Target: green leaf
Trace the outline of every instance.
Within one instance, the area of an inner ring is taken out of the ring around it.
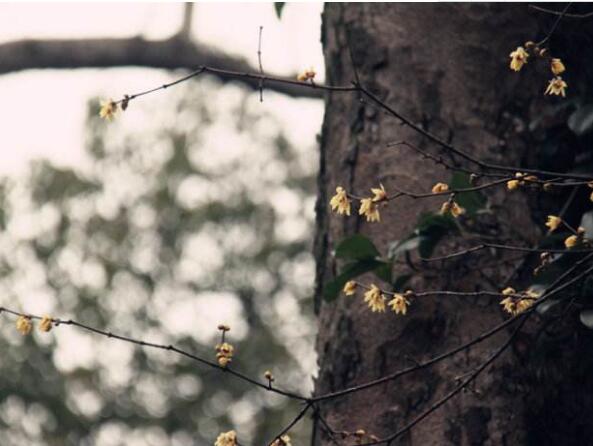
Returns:
[[[370,259],[367,259],[347,264],[338,276],[332,281],[326,285],[323,293],[325,301],[332,301],[337,297],[342,290],[346,282],[367,272],[383,268],[385,267],[386,263],[378,260]]]
[[[423,214],[420,218],[417,227],[417,233],[420,237],[420,242],[418,248],[420,256],[424,258],[430,257],[436,246],[443,237],[449,234],[458,233],[459,230],[453,217],[447,215],[445,216],[437,214]]]
[[[478,191],[474,191],[470,192],[464,192],[456,194],[455,200],[460,206],[464,208],[468,214],[474,214],[485,206],[486,202],[486,197]],[[462,172],[455,172],[452,176],[449,185],[451,189],[465,189],[473,187],[469,180],[469,174]]]
[[[593,329],[593,309],[585,309],[580,312],[579,318],[582,324],[586,326],[587,328],[592,329]]]
[[[371,240],[364,236],[359,234],[356,234],[345,239],[340,242],[335,251],[335,257],[340,258],[355,260],[373,259],[380,256],[380,253]]]
[[[572,113],[567,122],[568,127],[578,136],[584,135],[593,129],[593,104],[588,104],[578,108],[575,112]]]
[[[282,12],[285,5],[285,2],[274,2],[274,6],[276,14],[278,19],[281,19]]]

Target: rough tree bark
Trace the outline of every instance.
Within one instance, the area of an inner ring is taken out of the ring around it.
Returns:
[[[539,24],[526,4],[372,4],[326,4],[322,35],[329,84],[347,84],[355,79],[349,46],[363,85],[424,127],[481,158],[498,164],[517,165],[529,158],[529,140],[525,130],[530,118],[542,112],[546,100],[542,95],[548,76],[534,69],[521,72],[519,76],[508,69],[508,52],[527,40],[542,36],[551,19]],[[321,365],[315,393],[321,394],[361,383],[413,364],[412,360],[425,360],[469,340],[504,319],[497,300],[435,297],[415,300],[407,317],[371,313],[360,298],[342,297],[332,303],[321,303],[321,290],[339,267],[330,253],[340,239],[357,231],[367,235],[381,247],[408,234],[421,211],[437,211],[443,199],[413,201],[404,198],[382,210],[382,224],[368,224],[355,217],[347,219],[329,213],[328,201],[338,184],[360,195],[382,182],[389,193],[391,183],[405,190],[426,191],[437,181],[446,181],[451,174],[404,148],[385,149],[386,142],[405,140],[438,154],[438,148],[355,95],[333,94],[328,97],[322,136],[316,247],[319,318],[318,351]],[[590,444],[590,397],[577,398],[578,385],[569,386],[575,406],[545,399],[547,388],[531,381],[525,365],[525,346],[530,340],[523,337],[477,380],[474,391],[463,392],[393,444],[424,445],[473,445]],[[323,403],[321,412],[335,430],[353,431],[360,428],[381,437],[396,431],[454,387],[458,377],[480,365],[509,334],[505,332],[436,366],[378,387]],[[411,284],[411,289],[497,290],[514,273],[513,263],[503,264],[504,256],[489,253],[424,269]],[[526,195],[498,192],[490,197],[494,211],[475,222],[476,230],[498,240],[535,244],[542,233],[530,214]],[[466,240],[446,243],[438,249],[441,254],[476,244]],[[332,444],[320,429],[317,444]],[[591,389],[591,378],[581,381],[582,389]],[[552,434],[541,435],[544,424]],[[543,392],[535,398],[528,397],[534,392]]]

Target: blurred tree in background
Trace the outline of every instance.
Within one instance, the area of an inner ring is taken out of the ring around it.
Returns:
[[[307,393],[313,384],[307,374],[314,369],[312,308],[310,302],[314,264],[310,251],[317,158],[314,147],[294,147],[288,142],[276,117],[263,114],[256,97],[237,85],[222,85],[214,79],[201,79],[166,93],[167,109],[155,109],[155,101],[132,105],[136,110],[125,118],[142,121],[141,131],[129,132],[117,122],[108,126],[97,116],[97,101],[90,102],[87,143],[89,164],[72,169],[52,166],[47,160],[34,163],[26,180],[2,180],[0,286],[3,304],[43,302],[47,313],[156,342],[172,343],[206,357],[214,358],[218,322],[230,323],[232,329],[229,335],[239,353],[233,366],[255,377],[270,368],[281,385]],[[284,399],[249,387],[234,378],[165,352],[151,351],[85,333],[64,325],[49,333],[22,337],[9,322],[0,325],[0,445],[186,445],[209,444],[219,431],[237,428],[244,440],[261,444],[291,418]],[[291,434],[296,442],[309,431],[307,423]]]

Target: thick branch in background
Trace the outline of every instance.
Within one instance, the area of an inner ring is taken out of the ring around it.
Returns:
[[[108,68],[126,66],[135,66],[166,69],[188,69],[193,70],[201,66],[211,66],[227,70],[243,72],[253,72],[258,71],[244,59],[228,55],[199,44],[193,43],[179,35],[166,40],[150,41],[140,37],[117,39],[88,39],[22,40],[0,44],[0,74],[32,69]],[[303,88],[287,84],[264,84],[264,88],[294,97],[323,98],[323,91]],[[234,80],[255,90],[259,90],[259,80],[242,78]],[[229,79],[210,73],[227,83]]]

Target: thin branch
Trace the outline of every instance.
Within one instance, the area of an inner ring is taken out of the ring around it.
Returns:
[[[56,318],[52,318],[52,323],[57,327],[61,325],[70,325],[101,336],[137,345],[142,347],[158,349],[170,351],[193,360],[209,367],[234,376],[242,380],[265,390],[282,395],[295,400],[308,401],[306,397],[274,387],[270,388],[267,383],[263,383],[229,367],[223,367],[211,361],[207,360],[187,351],[180,349],[171,344],[167,345],[148,342],[141,339],[134,338],[96,328],[76,321],[71,319],[67,320]],[[0,313],[8,313],[17,316],[22,316],[37,320],[42,320],[40,316],[17,311],[4,307],[0,307]]]
[[[540,253],[567,254],[580,254],[593,252],[593,249],[563,249],[535,248],[489,243],[482,243],[482,244],[453,253],[444,256],[427,258],[423,257],[419,259],[424,262],[432,262],[446,260],[462,256],[489,248],[503,250],[523,252]]]
[[[454,397],[473,381],[489,366],[509,347],[530,315],[531,314],[523,314],[521,320],[513,332],[508,338],[491,356],[472,372],[456,387],[412,420],[402,428],[385,438],[375,441],[364,443],[360,446],[370,446],[384,443],[388,445],[393,441],[401,436],[410,430],[419,423]]]
[[[590,180],[591,176],[570,173],[554,172],[544,170],[504,166],[485,162],[478,159],[464,151],[443,140],[437,136],[421,127],[402,115],[371,92],[360,85],[356,85],[359,90],[367,97],[400,121],[410,128],[431,141],[437,144],[449,152],[477,165],[483,169],[511,172],[515,173],[520,170],[521,172],[545,176],[554,176],[564,178],[570,178]]]
[[[263,102],[263,79],[264,73],[261,54],[262,34],[263,30],[263,26],[259,27],[258,49],[257,53],[260,73],[262,77],[259,82],[260,100],[260,102]]]
[[[572,4],[572,2],[569,2],[561,13],[557,17],[548,33],[541,41],[536,44],[538,46],[543,46],[550,38],[565,15]]]
[[[450,350],[411,367],[405,368],[377,379],[341,390],[332,392],[322,395],[312,397],[309,401],[318,402],[329,400],[376,386],[380,384],[394,380],[400,377],[421,369],[425,368],[467,349],[474,345],[479,343],[499,332],[511,324],[521,316],[534,311],[537,307],[550,298],[580,280],[593,271],[593,266],[588,269],[570,281],[558,286],[562,281],[578,268],[593,258],[593,252],[577,262],[550,285],[538,300],[534,302],[532,306],[523,313],[514,316],[486,331],[467,342]]]
[[[564,18],[577,19],[585,19],[593,17],[593,12],[585,13],[581,14],[575,13],[568,13],[564,11],[557,11],[530,4],[529,8],[539,12],[545,13],[558,16],[563,15]]]
[[[284,435],[301,420],[312,406],[312,403],[308,402],[304,406],[301,410],[289,424],[278,434],[269,442],[265,443],[271,445],[275,440],[279,439]]]

